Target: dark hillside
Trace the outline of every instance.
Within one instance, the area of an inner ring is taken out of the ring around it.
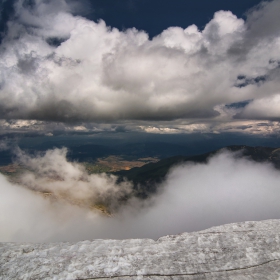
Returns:
[[[187,162],[202,163],[206,163],[209,157],[221,151],[221,149],[214,151],[194,156],[174,156],[169,158],[163,159],[156,163],[150,163],[143,166],[117,172],[113,174],[120,176],[120,181],[124,180],[125,178],[133,182],[135,188],[139,193],[140,196],[146,197],[148,194],[156,191],[157,185],[158,183],[162,182],[170,169],[170,168],[179,164]],[[280,169],[280,149],[278,149],[267,147],[253,147],[241,145],[229,146],[224,149],[235,152],[241,152],[236,156],[242,157],[249,158],[257,162],[269,162],[273,164],[277,169]]]

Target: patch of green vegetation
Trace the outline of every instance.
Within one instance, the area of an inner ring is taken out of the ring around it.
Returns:
[[[86,169],[89,174],[95,174],[106,173],[111,171],[111,168],[107,166],[99,164],[95,164],[87,162],[83,163]]]

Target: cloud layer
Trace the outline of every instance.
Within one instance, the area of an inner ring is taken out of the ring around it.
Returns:
[[[279,204],[280,194],[279,182],[280,178],[280,173],[270,165],[255,163],[245,159],[240,159],[234,154],[224,152],[214,157],[206,164],[189,164],[175,167],[169,174],[164,183],[160,186],[157,194],[146,201],[140,201],[134,198],[122,203],[113,212],[111,216],[105,215],[91,207],[101,196],[109,200],[113,197],[117,198],[129,192],[129,182],[122,186],[116,185],[110,176],[102,175],[86,175],[81,166],[67,162],[65,158],[65,150],[51,150],[44,155],[33,157],[22,154],[21,158],[30,169],[36,170],[37,176],[36,180],[28,173],[22,176],[17,185],[8,182],[4,176],[0,174],[0,214],[0,241],[29,241],[33,242],[82,240],[97,238],[157,238],[164,235],[198,230],[221,224],[240,221],[279,218],[280,208]],[[56,199],[39,194],[42,190],[51,192],[55,195]],[[59,174],[54,174],[54,169],[59,170]],[[79,178],[81,174],[89,179]],[[53,167],[49,166],[52,161]]]
[[[15,3],[16,15],[9,21],[7,33],[0,47],[0,66],[1,70],[0,83],[0,118],[60,122],[75,122],[158,121],[184,120],[187,127],[193,119],[196,125],[204,125],[209,128],[209,123],[216,125],[227,124],[235,126],[236,119],[278,121],[280,116],[280,83],[279,79],[280,63],[279,49],[280,45],[279,17],[280,9],[280,2],[276,0],[262,3],[249,12],[246,21],[238,18],[229,11],[218,11],[202,31],[193,25],[186,28],[170,27],[159,35],[150,40],[145,32],[134,29],[122,31],[107,26],[102,20],[97,23],[72,14],[77,10],[76,2],[35,0],[33,6],[27,5],[24,0]],[[247,101],[251,101],[245,106],[227,108],[229,104]]]
[[[103,205],[110,211],[115,211],[121,200],[123,200],[132,193],[132,184],[128,182],[123,182],[120,184],[116,184],[117,178],[116,176],[103,174],[98,175],[94,174],[89,175],[83,165],[73,162],[69,162],[66,158],[67,151],[66,147],[61,149],[48,150],[45,154],[33,156],[27,154],[19,149],[16,151],[17,161],[31,172],[24,172],[18,179],[22,185],[29,189],[41,192],[42,193],[50,193],[56,198],[62,199],[80,206],[90,208],[96,205]]]

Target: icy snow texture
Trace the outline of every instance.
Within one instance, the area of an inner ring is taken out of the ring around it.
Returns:
[[[216,227],[203,231],[162,237],[156,241],[150,239],[112,240],[103,240],[83,241],[76,243],[29,244],[5,243],[0,243],[0,279],[37,279],[123,279],[173,279],[247,279],[272,279],[276,280],[280,279],[280,220],[267,220],[269,221],[237,223]]]

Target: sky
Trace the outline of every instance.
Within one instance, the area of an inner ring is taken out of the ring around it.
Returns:
[[[155,1],[139,0],[115,1],[15,0],[1,2],[0,89],[0,125],[2,133],[37,131],[49,135],[55,130],[83,132],[115,131],[120,128],[124,130],[158,134],[199,133],[220,133],[229,132],[256,135],[279,135],[280,104],[279,57],[280,34],[279,23],[280,1],[205,1]]]

